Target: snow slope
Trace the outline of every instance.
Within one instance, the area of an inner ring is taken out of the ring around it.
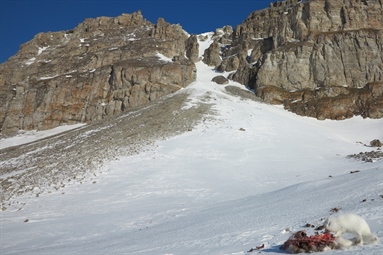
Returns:
[[[43,131],[38,131],[34,130],[30,131],[21,131],[16,135],[12,137],[0,139],[0,149],[1,149],[13,146],[21,145],[51,136],[62,133],[66,131],[81,127],[85,125],[86,124],[76,124],[72,125],[66,125],[57,127],[49,130]]]
[[[22,210],[5,210],[1,216],[1,254],[215,254],[245,254],[252,248],[264,244],[265,248],[253,254],[282,254],[278,247],[295,231],[306,229],[311,234],[314,229],[305,227],[306,223],[320,226],[333,208],[341,208],[341,212],[350,211],[363,215],[378,238],[383,239],[383,161],[367,163],[345,158],[347,155],[374,149],[363,145],[374,139],[383,139],[382,128],[383,120],[364,119],[357,117],[342,121],[324,121],[298,116],[279,107],[239,98],[225,92],[224,86],[209,82],[217,73],[199,61],[196,82],[177,93],[190,93],[189,101],[184,107],[191,107],[209,95],[209,102],[214,104],[215,114],[206,118],[204,122],[191,131],[158,143],[139,154],[111,162],[103,169],[102,174],[85,183],[66,187],[56,192],[35,197],[19,198],[25,204]],[[346,250],[329,251],[325,254],[381,254],[382,244],[353,247]],[[234,87],[241,85],[231,82]],[[350,174],[357,169],[361,172]]]

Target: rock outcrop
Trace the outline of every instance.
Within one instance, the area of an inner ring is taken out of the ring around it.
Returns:
[[[228,65],[232,66],[234,64],[230,63],[226,63],[229,61],[222,59],[221,54],[222,50],[232,42],[231,37],[233,31],[231,26],[224,26],[226,27],[216,29],[212,37],[213,42],[205,51],[203,55],[203,62],[208,65],[211,66],[220,66],[223,60],[225,61],[224,65]],[[221,70],[224,68],[220,68]]]
[[[220,55],[221,49],[220,44],[216,41],[215,41],[210,45],[211,46],[204,51],[204,55],[203,62],[208,65],[211,66],[216,66],[220,64],[221,63],[221,59]]]
[[[198,40],[196,35],[191,35],[186,41],[185,47],[186,49],[186,57],[194,63],[199,61],[199,47]]]
[[[72,30],[37,34],[31,41],[22,45],[18,53],[0,66],[0,124],[1,134],[11,134],[23,129],[49,129],[60,125],[99,120],[152,101],[186,86],[196,79],[195,62],[199,61],[198,42],[196,35],[189,36],[180,25],[173,25],[160,18],[155,25],[144,19],[140,11],[113,18],[103,17],[87,19]],[[270,103],[283,104],[285,108],[301,115],[324,119],[343,119],[358,115],[371,118],[383,118],[383,13],[382,0],[286,0],[272,3],[269,8],[251,13],[244,22],[233,29],[229,26],[216,30],[212,38],[214,42],[204,51],[203,62],[221,72],[232,72],[228,77],[253,89],[259,97]]]
[[[370,144],[371,147],[382,147],[382,143],[379,139],[375,139],[371,141]]]
[[[255,89],[256,93],[266,101],[271,103],[284,104],[286,108],[298,114],[323,119],[342,119],[357,115],[373,118],[383,118],[383,9],[381,0],[286,0],[281,2],[271,3],[269,8],[251,13],[246,20],[235,28],[232,34],[232,43],[221,50],[220,55],[224,60],[215,68],[219,71],[231,71],[237,66],[236,72],[228,77],[232,79]],[[232,62],[236,65],[227,65]]]
[[[196,72],[194,63],[185,57],[185,44],[188,36],[179,25],[171,25],[160,18],[155,25],[144,19],[140,11],[132,14],[123,14],[116,18],[103,17],[92,19],[87,19],[73,30],[38,34],[30,41],[22,45],[18,53],[0,66],[0,126],[2,134],[11,134],[21,129],[27,130],[34,129],[49,129],[60,125],[97,120],[114,115],[136,106],[141,105],[178,90],[195,80]]]

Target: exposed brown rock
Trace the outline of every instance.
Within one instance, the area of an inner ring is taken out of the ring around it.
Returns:
[[[217,42],[219,41],[214,41],[209,47],[209,48],[205,50],[204,55],[203,62],[208,65],[211,66],[216,66],[220,64],[221,62],[220,50],[221,51],[220,43]]]
[[[102,17],[94,19],[87,19],[73,30],[50,33],[40,33],[30,41],[22,45],[18,53],[0,66],[0,126],[2,134],[10,134],[22,129],[48,129],[61,125],[92,121],[118,114],[130,108],[152,101],[186,86],[195,80],[195,65],[185,57],[185,42],[188,37],[179,25],[172,25],[159,18],[157,25],[146,21],[139,11],[132,14],[124,14],[116,18]],[[176,63],[170,59],[177,59]]]
[[[371,147],[382,147],[382,143],[379,139],[375,139],[371,141],[370,144]]]
[[[225,26],[222,28],[217,28],[213,36],[213,39],[217,39],[218,42],[222,45],[227,45],[232,43],[232,34],[233,30],[231,26]]]
[[[221,85],[228,84],[229,82],[229,80],[225,77],[221,75],[215,77],[211,80],[214,82]]]
[[[373,89],[377,84],[372,86],[370,85],[363,88],[336,87],[332,86],[322,87],[315,90],[305,89],[290,91],[274,86],[267,86],[257,89],[257,95],[259,96],[265,101],[274,104],[284,104],[286,109],[290,110],[300,115],[314,117],[320,119],[336,119],[338,120],[351,117],[355,115],[360,115],[364,117],[375,118],[382,118],[383,116],[382,108],[383,98],[382,94],[373,93]],[[382,83],[379,87],[383,85]]]
[[[235,81],[253,88],[255,87],[256,77],[256,69],[252,66],[254,65],[248,64],[243,58],[241,62],[240,60],[239,66],[236,72],[230,73],[229,78]]]
[[[240,62],[239,58],[235,55],[230,57],[229,57],[222,60],[221,64],[216,67],[217,71],[223,72],[226,71],[228,72],[236,70],[239,68]]]
[[[329,0],[309,0],[305,1],[285,0],[286,1],[272,3],[269,8],[254,12],[241,24],[236,27],[233,32],[233,43],[223,51],[223,61],[218,70],[225,70],[225,57],[235,54],[241,60],[237,72],[228,77],[232,79],[255,89],[258,96],[271,103],[283,103],[286,108],[301,115],[316,117],[320,119],[341,119],[359,115],[364,117],[377,118],[383,117],[383,100],[382,96],[383,84],[383,10],[381,1],[361,1],[347,0],[343,1]],[[240,53],[247,52],[248,56],[244,59]]]
[[[132,14],[123,14],[116,18],[103,17],[87,19],[72,30],[38,34],[30,41],[22,45],[18,53],[0,66],[0,127],[3,134],[13,133],[21,129],[47,129],[60,125],[91,121],[118,114],[130,108],[157,99],[191,83],[196,77],[194,62],[199,60],[197,36],[190,36],[178,25],[171,25],[160,17],[155,25],[144,19],[140,11]],[[372,118],[383,118],[383,9],[381,0],[368,1],[362,0],[310,0],[304,1],[287,0],[280,2],[271,3],[269,8],[251,13],[244,22],[233,29],[229,26],[216,30],[213,36],[214,41],[204,53],[203,61],[217,70],[232,72],[228,78],[241,83],[254,90],[259,97],[270,103],[284,104],[285,108],[301,115],[315,117],[319,119],[342,119],[357,115]]]
[[[186,46],[185,44],[186,49],[186,53],[187,59],[188,57],[190,61],[194,62],[194,63],[199,61],[199,47],[198,40],[196,35],[191,35],[186,41]]]

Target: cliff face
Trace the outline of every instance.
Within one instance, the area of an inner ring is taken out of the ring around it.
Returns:
[[[112,18],[105,17],[87,19],[72,30],[50,33],[40,33],[32,40],[21,46],[18,53],[0,66],[0,126],[2,134],[11,134],[21,129],[49,129],[60,125],[97,120],[117,114],[174,92],[195,80],[196,71],[194,63],[199,60],[197,37],[187,35],[179,25],[171,25],[160,18],[155,25],[144,19],[140,12]],[[232,72],[229,78],[248,86],[267,102],[284,105],[288,109],[298,114],[323,119],[342,119],[357,115],[373,118],[383,118],[383,13],[382,0],[286,0],[282,2],[271,3],[269,8],[251,13],[245,21],[234,29],[227,27],[215,31],[215,41],[204,53],[203,61],[221,71]]]
[[[256,93],[267,101],[273,103],[282,103],[289,109],[299,114],[325,119],[325,118],[338,119],[346,118],[355,115],[361,115],[365,117],[378,118],[383,117],[382,98],[381,87],[383,83],[383,9],[381,0],[308,0],[304,1],[292,0],[288,0],[281,2],[271,3],[269,8],[251,13],[245,21],[234,29],[232,36],[232,43],[224,48],[221,54],[223,59],[221,64],[217,65],[218,70],[231,71],[221,67],[223,62],[227,62],[234,58],[240,58],[239,69],[230,77],[255,89]]]
[[[156,25],[145,20],[139,11],[132,14],[124,14],[115,18],[102,17],[94,19],[87,19],[73,30],[59,32],[38,34],[32,40],[21,46],[20,51],[6,62],[0,65],[0,126],[2,134],[10,134],[22,129],[49,129],[60,125],[91,121],[114,115],[133,107],[143,104],[178,90],[195,80],[195,64],[185,57],[185,43],[188,37],[179,25],[172,25],[159,18]]]

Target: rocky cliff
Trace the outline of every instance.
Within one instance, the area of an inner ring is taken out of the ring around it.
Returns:
[[[229,69],[227,63],[238,62],[237,67],[229,77],[234,80],[246,85],[255,90],[258,95],[268,102],[279,104],[284,104],[286,108],[298,114],[315,117],[319,119],[341,119],[357,115],[373,118],[383,118],[383,9],[381,0],[286,0],[282,2],[271,3],[269,8],[251,13],[245,21],[234,29],[229,43],[221,44],[217,41],[207,53],[220,48],[221,61],[208,63],[215,66],[220,71],[233,71],[232,64]]]
[[[195,80],[195,53],[195,41],[187,42],[189,35],[178,25],[171,25],[160,18],[155,25],[144,19],[140,11],[132,14],[124,14],[116,18],[102,17],[94,19],[87,19],[72,30],[58,32],[40,33],[30,41],[21,46],[18,53],[0,66],[0,126],[2,134],[11,134],[21,129],[48,129],[61,125],[92,121],[115,115],[133,107],[141,105],[178,90]]]
[[[142,105],[176,91],[195,80],[196,72],[194,62],[199,61],[198,36],[189,36],[180,25],[169,24],[160,18],[155,25],[144,19],[140,12],[112,18],[104,17],[87,19],[72,30],[40,34],[20,47],[20,51],[0,66],[0,122],[1,134],[11,134],[21,129],[49,129],[60,125],[94,121],[118,114],[138,105]],[[213,44],[204,51],[203,62],[216,68],[219,72],[230,72],[229,78],[253,89],[259,97],[270,103],[281,104],[295,113],[320,119],[342,119],[357,115],[373,118],[383,118],[383,13],[382,0],[287,0],[270,3],[270,7],[250,14],[245,21],[234,29],[228,26],[215,31]]]

